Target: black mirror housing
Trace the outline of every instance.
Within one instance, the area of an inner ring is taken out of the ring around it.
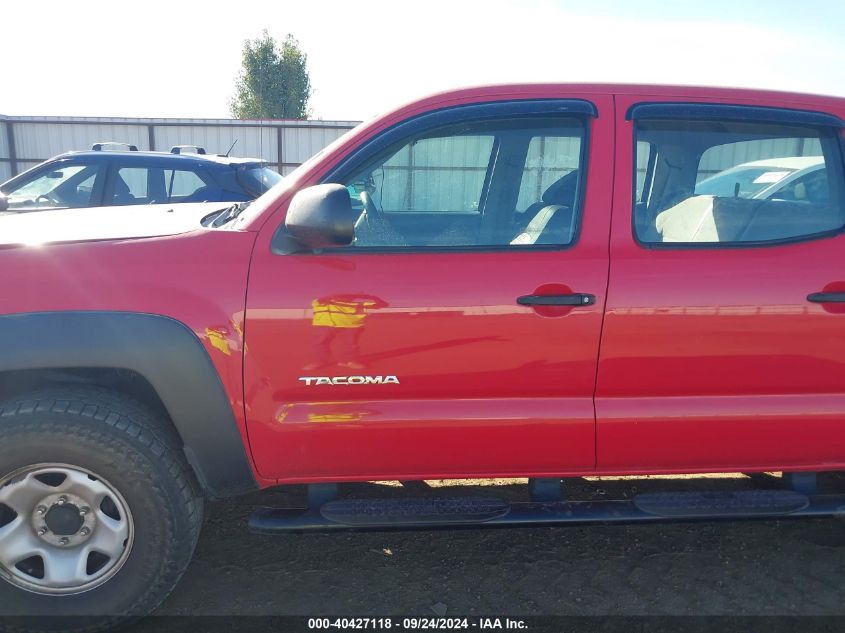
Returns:
[[[289,235],[303,246],[311,250],[349,245],[353,242],[355,217],[347,187],[337,184],[323,184],[308,187],[299,191],[293,198],[289,206],[285,221],[285,227]]]

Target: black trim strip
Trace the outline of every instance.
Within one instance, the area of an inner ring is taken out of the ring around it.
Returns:
[[[626,113],[626,120],[663,119],[723,120],[796,124],[845,128],[845,121],[833,114],[804,110],[757,106],[671,102],[654,103],[647,102],[632,105]]]
[[[812,293],[807,296],[807,300],[814,303],[845,302],[845,292],[815,292],[817,293]]]
[[[572,294],[550,295],[526,295],[518,297],[516,301],[519,305],[533,306],[537,305],[544,306],[589,306],[594,304],[596,299],[595,295],[580,293],[570,293]]]
[[[569,115],[598,118],[598,110],[592,102],[580,99],[530,99],[495,102],[487,102],[450,107],[428,112],[400,122],[350,152],[329,172],[321,178],[320,183],[336,182],[352,167],[364,162],[395,143],[421,132],[455,123],[467,121],[476,122],[507,117],[519,117],[558,118]]]

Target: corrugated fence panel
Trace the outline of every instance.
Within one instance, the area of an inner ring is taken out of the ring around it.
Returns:
[[[40,164],[42,161],[17,161],[17,170],[19,174],[27,170]]]
[[[0,120],[0,159],[9,159],[9,149],[7,135],[7,127],[1,117]]]
[[[713,147],[703,153],[700,163],[699,172],[701,177],[714,174],[743,163],[764,159],[803,156],[816,156],[821,155],[821,147],[818,138],[775,138],[740,142]]]
[[[282,138],[283,143],[280,162],[288,165],[302,163],[348,131],[348,129],[329,127],[310,128],[297,126],[284,128]]]
[[[168,151],[175,145],[197,145],[204,148],[210,154],[223,154],[228,151],[233,142],[237,141],[231,153],[233,156],[261,158],[272,163],[278,163],[276,129],[268,127],[250,127],[238,125],[218,126],[203,125],[179,126],[167,125],[165,126],[155,126],[154,131],[157,151]]]
[[[357,121],[290,121],[284,120],[250,121],[223,119],[147,119],[80,117],[9,117],[0,115],[0,182],[44,160],[69,151],[90,150],[94,143],[111,141],[136,145],[141,150],[149,150],[151,139],[157,151],[169,151],[174,145],[195,145],[205,148],[208,153],[225,153],[237,139],[232,156],[263,158],[285,175],[341,135],[357,125]],[[12,125],[15,144],[16,162],[10,162],[10,147],[6,137],[6,121]],[[278,142],[281,135],[284,139],[284,148],[279,152]]]
[[[225,153],[237,138],[232,155],[258,157],[269,161],[284,175],[358,124],[354,121],[246,121],[223,119],[127,119],[0,116],[0,183],[47,158],[72,150],[88,150],[95,142],[112,141],[134,144],[142,150],[148,150],[152,129],[156,150],[167,151],[174,145],[199,145],[211,153]],[[479,149],[468,146],[455,149],[455,156],[439,159],[438,164],[419,162],[426,159],[425,154],[415,157],[414,165],[404,166],[412,171],[402,177],[397,172],[393,177],[405,179],[390,194],[397,200],[412,197],[414,206],[427,204],[420,197],[424,194],[457,208],[464,208],[466,199],[473,199],[475,161],[467,154]],[[818,155],[822,152],[816,139],[785,139],[781,138],[749,141],[719,146],[704,153],[700,168],[703,177],[742,163],[765,157]],[[451,183],[450,192],[434,190],[443,183],[435,183],[431,176],[439,169],[448,169],[454,159],[467,168],[465,188]],[[531,174],[535,181],[532,189],[542,190],[563,174],[544,167],[548,157],[544,157],[542,173]],[[12,123],[17,161],[15,167],[10,162],[10,147],[6,134],[6,120]],[[560,156],[577,157],[577,147],[554,147],[553,162],[561,163]],[[645,166],[645,152],[639,152],[637,168],[637,189],[641,188]],[[401,193],[407,187],[411,193]],[[278,147],[279,135],[283,146]],[[566,168],[575,167],[565,162]]]
[[[43,160],[68,151],[90,150],[94,143],[109,141],[133,144],[142,150],[148,149],[148,132],[146,126],[138,125],[92,123],[76,124],[29,122],[15,122],[14,127],[14,137],[17,156],[21,159],[38,159]]]

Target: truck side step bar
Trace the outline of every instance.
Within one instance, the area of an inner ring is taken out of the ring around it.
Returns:
[[[633,497],[633,505],[641,511],[666,518],[680,518],[748,516],[773,516],[789,514],[805,509],[810,504],[810,498],[803,494],[789,490],[750,490],[731,492],[685,492],[678,493],[672,492],[640,494]]]
[[[259,508],[250,516],[249,527],[253,532],[265,534],[308,531],[420,529],[470,527],[507,527],[599,523],[625,523],[741,519],[845,517],[845,495],[807,495],[791,490],[751,490],[747,491],[660,493],[640,494],[630,500],[584,501],[536,501],[511,503],[493,497],[458,497],[330,500],[317,507],[306,509]]]

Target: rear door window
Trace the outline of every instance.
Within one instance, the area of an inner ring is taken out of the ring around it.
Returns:
[[[774,243],[786,240],[804,239],[841,230],[845,224],[845,188],[841,147],[837,129],[794,124],[728,120],[655,120],[636,120],[636,149],[637,183],[634,202],[635,228],[638,239],[644,243],[703,244]],[[641,166],[653,164],[651,181],[640,175]]]
[[[170,169],[155,165],[145,166],[121,166],[115,170],[111,185],[110,205],[131,205],[211,201],[220,199],[219,187],[209,185],[199,171],[188,169]]]
[[[167,191],[167,198],[168,202],[190,201],[195,202],[212,199],[213,198],[203,197],[203,192],[207,189],[208,185],[198,172],[190,170],[175,170],[169,169],[164,171],[165,184]]]
[[[149,204],[154,200],[150,185],[150,168],[124,167],[118,169],[114,177],[112,185],[113,190],[111,204],[118,205]]]

